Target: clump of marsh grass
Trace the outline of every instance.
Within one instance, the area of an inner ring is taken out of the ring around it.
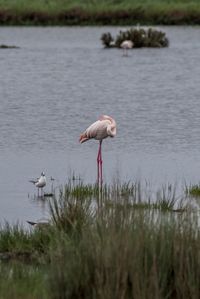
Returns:
[[[100,213],[90,214],[88,224],[81,227],[81,237],[77,239],[75,234],[69,234],[64,231],[53,245],[50,253],[51,261],[49,280],[50,298],[54,299],[61,298],[97,298],[101,299],[122,298],[126,299],[135,298],[186,298],[199,298],[200,292],[199,286],[200,280],[200,262],[199,257],[200,251],[200,235],[198,227],[198,215],[182,214],[177,215],[172,213],[167,214],[153,209],[135,209],[124,198],[119,205],[117,200],[108,206],[103,202]],[[76,210],[77,201],[70,201]],[[78,219],[79,213],[75,215]]]
[[[188,186],[190,187],[186,186],[185,188],[185,191],[187,195],[194,197],[200,197],[200,184],[197,184],[193,185]]]
[[[161,190],[157,191],[156,198],[155,206],[163,211],[171,211],[175,210],[176,205],[178,200],[176,196],[176,187],[174,187],[171,185],[166,185],[161,188]],[[179,210],[181,208],[180,204],[179,206]]]
[[[42,299],[47,298],[46,293],[47,295],[46,283],[45,278],[46,272],[45,268],[40,267],[40,268],[34,265],[28,265],[17,261],[10,263],[0,263],[0,298],[7,299],[15,298],[16,299],[36,299],[40,298]]]
[[[37,260],[43,257],[43,253],[45,256],[45,253],[50,241],[50,234],[46,231],[35,230],[34,233],[30,233],[30,232],[26,230],[19,224],[11,225],[6,221],[5,224],[0,227],[0,260],[13,259],[20,259],[28,262],[31,261]]]
[[[52,201],[50,201],[49,208],[50,208],[50,212],[52,223],[57,229],[62,230],[68,233],[78,232],[81,233],[82,229],[90,220],[92,212],[91,207],[91,200],[92,190],[90,186],[83,186],[83,185],[72,187],[71,184],[67,184],[64,189],[60,189],[59,198],[58,200],[54,197]]]
[[[63,222],[61,219],[67,220],[65,216],[68,211],[72,214],[71,210],[73,206],[73,213],[79,213],[86,211],[89,213],[96,211],[98,207],[102,205],[107,206],[115,204],[119,206],[124,204],[124,202],[131,207],[149,209],[156,209],[164,211],[172,211],[178,208],[181,210],[183,204],[183,200],[180,200],[176,195],[176,186],[168,185],[161,188],[153,198],[151,193],[148,189],[147,182],[146,187],[142,185],[140,181],[134,183],[130,182],[124,183],[114,182],[110,185],[104,184],[101,189],[95,184],[84,184],[81,180],[76,184],[70,181],[62,188],[60,190],[59,201],[55,198],[50,203],[50,209],[55,224],[58,220],[57,224]],[[76,203],[76,206],[73,204]]]
[[[146,32],[145,38],[144,41],[144,46],[147,47],[154,47],[158,48],[163,47],[168,47],[169,43],[169,41],[164,32],[158,30],[154,30],[151,28],[149,28]]]
[[[132,41],[133,43],[133,48],[150,47],[159,48],[164,47],[168,47],[169,43],[169,41],[164,32],[154,29],[150,28],[146,29],[140,28],[131,28],[128,30],[124,31],[120,31],[116,37],[115,40],[109,32],[107,33],[102,34],[101,39],[102,42],[105,48],[114,47],[120,48],[123,41],[128,40]]]
[[[120,31],[116,37],[115,42],[116,47],[120,48],[122,42],[126,40],[131,40],[133,43],[133,47],[139,48],[144,46],[144,42],[146,35],[146,31],[143,29],[132,28],[126,31]]]
[[[113,41],[114,41],[112,36],[111,33],[107,32],[108,33],[103,33],[101,37],[102,42],[105,47],[107,48],[111,47]]]

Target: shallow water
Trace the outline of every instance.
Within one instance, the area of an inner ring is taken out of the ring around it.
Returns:
[[[117,137],[113,139],[107,139],[103,144],[104,172],[104,181],[109,182],[118,177],[122,180],[144,179],[158,185],[167,182],[179,182],[198,183],[200,175],[200,103],[200,66],[199,62],[200,52],[200,27],[161,27],[170,39],[170,47],[162,49],[136,49],[129,52],[129,57],[123,57],[121,49],[103,49],[99,39],[102,33],[109,31],[115,35],[121,28],[113,27],[0,27],[0,44],[18,45],[21,49],[1,49],[0,54],[0,163],[1,167],[0,192],[0,220],[17,221],[34,220],[48,216],[44,203],[33,198],[37,191],[27,180],[39,176],[41,171],[45,171],[48,182],[45,192],[51,191],[51,175],[55,178],[54,187],[64,183],[67,177],[72,175],[73,171],[87,182],[95,183],[96,167],[97,142],[92,141],[79,145],[78,139],[81,132],[102,114],[109,114],[115,118],[118,126]]]

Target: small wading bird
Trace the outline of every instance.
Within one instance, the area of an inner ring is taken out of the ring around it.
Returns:
[[[41,197],[44,195],[43,190],[43,189],[46,185],[46,178],[44,172],[42,172],[40,178],[38,178],[35,180],[30,180],[29,182],[33,183],[38,189],[38,198],[39,196],[39,188],[41,191]]]
[[[128,49],[132,49],[134,45],[132,41],[130,40],[126,40],[122,42],[120,46],[123,50],[123,52],[124,56],[128,56]]]
[[[108,137],[114,137],[116,134],[116,124],[115,120],[111,117],[106,115],[102,115],[99,119],[99,120],[95,122],[86,129],[80,136],[79,142],[82,143],[86,142],[90,139],[94,139],[99,140],[99,146],[97,158],[97,183],[102,185],[103,180],[102,179],[102,140]]]

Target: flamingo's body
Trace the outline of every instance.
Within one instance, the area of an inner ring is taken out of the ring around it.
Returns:
[[[38,198],[39,196],[39,189],[41,189],[41,197],[43,193],[43,189],[46,185],[46,178],[44,172],[42,172],[40,178],[39,178],[35,180],[30,180],[30,182],[32,182],[38,189]]]
[[[123,50],[124,51],[124,55],[127,56],[128,54],[128,49],[129,49],[133,48],[133,44],[134,45],[132,41],[130,40],[126,40],[122,42],[120,46]]]
[[[97,158],[97,179],[99,185],[99,178],[102,185],[102,154],[101,152],[102,140],[108,137],[114,137],[116,134],[116,124],[115,120],[111,117],[106,115],[102,115],[99,120],[95,122],[91,125],[80,135],[80,140],[79,138],[80,143],[83,143],[91,139],[94,139],[99,140],[99,148]]]

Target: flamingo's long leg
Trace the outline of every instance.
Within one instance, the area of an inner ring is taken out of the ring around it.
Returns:
[[[102,160],[102,139],[100,142],[100,162],[99,160],[100,166],[100,183],[102,187],[103,180],[102,165],[103,161]]]
[[[99,148],[97,158],[97,183],[99,187],[99,183],[101,183],[102,186],[102,155],[101,150],[102,140],[100,140],[99,144]]]
[[[100,173],[99,168],[100,154],[100,144],[99,142],[99,146],[97,158],[97,183],[99,186],[99,175]]]

